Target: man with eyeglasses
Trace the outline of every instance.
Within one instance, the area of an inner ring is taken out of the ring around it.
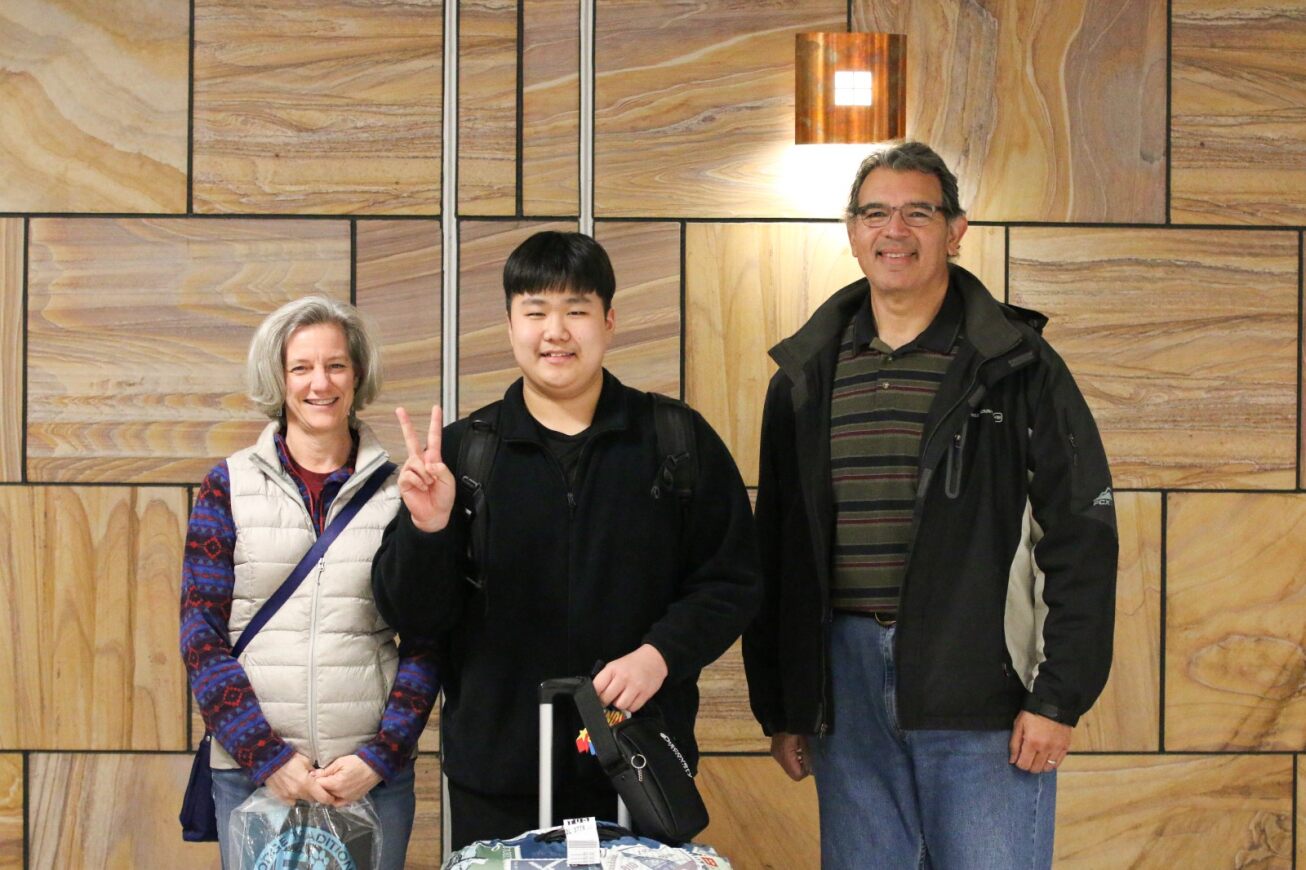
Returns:
[[[929,146],[909,141],[866,158],[851,189],[846,215],[848,240],[866,277],[835,293],[797,333],[770,350],[779,368],[769,386],[764,413],[756,517],[766,583],[765,604],[743,640],[752,709],[772,741],[772,755],[791,778],[817,777],[824,868],[1051,866],[1057,770],[1070,748],[1072,729],[1105,685],[1111,658],[1118,542],[1109,469],[1093,417],[1065,364],[1041,336],[1044,316],[997,302],[976,276],[952,263],[967,228],[955,176]]]

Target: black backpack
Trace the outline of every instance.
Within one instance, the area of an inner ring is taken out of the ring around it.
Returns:
[[[479,589],[484,585],[477,556],[486,551],[488,530],[488,507],[485,493],[492,471],[499,443],[497,424],[501,401],[497,401],[474,413],[461,442],[458,457],[458,486],[469,525],[467,560],[467,580]],[[657,393],[649,393],[652,399],[658,452],[664,457],[651,485],[650,494],[656,499],[672,494],[679,499],[683,515],[692,497],[697,477],[692,410],[685,403]]]

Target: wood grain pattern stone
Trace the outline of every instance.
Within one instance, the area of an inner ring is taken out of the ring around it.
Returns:
[[[522,98],[522,197],[524,215],[577,215],[579,207],[579,0],[531,0],[523,9]]]
[[[1072,750],[1104,752],[1155,751],[1159,749],[1161,588],[1162,494],[1127,492],[1116,494],[1117,527],[1120,535],[1114,655],[1110,676],[1101,696],[1075,729]]]
[[[189,754],[35,754],[30,756],[29,800],[30,804],[30,863],[33,868],[103,868],[107,870],[133,870],[137,868],[183,867],[216,870],[221,867],[217,843],[184,843],[177,825],[178,798],[184,793],[191,766]]]
[[[415,762],[415,773],[416,811],[405,864],[406,870],[439,870],[442,864],[441,810],[442,805],[440,760],[433,755],[422,755]]]
[[[436,214],[440,211],[442,54],[442,8],[439,0],[298,0],[273,4],[252,4],[234,0],[197,0],[195,7],[194,94],[194,208],[201,213]]]
[[[350,277],[349,227],[346,221],[229,219],[110,220],[42,219],[30,223],[28,316],[28,475],[37,481],[198,482],[217,459],[251,443],[264,423],[244,397],[243,367],[249,339],[264,316],[286,301],[315,292],[348,301]]]
[[[1138,867],[1142,868],[1213,867],[1260,868],[1286,870],[1292,866],[1293,763],[1292,756],[1078,756],[1072,754],[1059,774],[1055,862],[1056,868]]]
[[[205,725],[193,696],[189,693],[187,699],[190,732],[189,747],[192,751],[198,749],[205,733]]]
[[[1211,751],[1297,751],[1306,741],[1306,701],[1301,690],[1306,678],[1306,657],[1301,628],[1306,616],[1306,579],[1298,568],[1306,558],[1306,496],[1290,494],[1191,494],[1168,495],[1165,726],[1165,747],[1170,750]]]
[[[383,360],[384,384],[380,398],[360,415],[379,436],[394,461],[401,464],[407,452],[393,410],[403,404],[417,420],[427,417],[431,405],[439,401],[441,387],[442,295],[442,235],[439,221],[413,220],[368,220],[357,224],[356,304],[377,325]]]
[[[440,738],[439,734],[440,728],[440,712],[439,701],[433,710],[425,728],[419,740],[419,751],[424,754],[438,754],[440,750]]]
[[[176,651],[178,631],[177,588],[188,502],[184,489],[108,487],[1,487],[0,492],[0,589],[9,605],[3,618],[6,641],[0,652],[0,749],[180,750],[185,748],[186,686]]]
[[[19,481],[22,476],[22,462],[24,379],[23,253],[24,231],[22,219],[0,218],[0,481]]]
[[[749,485],[756,485],[758,440],[766,387],[776,367],[767,354],[768,349],[797,330],[817,307],[839,288],[864,276],[851,254],[843,223],[750,223],[728,224],[690,223],[686,229],[686,304],[685,354],[686,400],[702,413],[726,442]],[[959,263],[977,273],[1001,299],[1004,282],[1004,228],[976,226],[964,238]]]
[[[769,753],[770,742],[752,715],[743,664],[741,644],[737,641],[722,657],[701,672],[699,682],[700,706],[695,728],[695,734],[701,752],[746,752]]]
[[[17,753],[0,753],[0,870],[19,870],[24,867],[25,858],[23,812],[25,788],[22,755]]]
[[[1299,754],[1296,758],[1296,814],[1294,838],[1296,843],[1295,856],[1296,866],[1301,866],[1306,863],[1306,761]]]
[[[777,193],[793,151],[794,35],[800,31],[843,30],[846,26],[847,4],[825,0],[797,4],[783,0],[757,0],[744,5],[728,0],[662,0],[612,0],[604,3],[596,21],[595,170],[595,213],[599,216],[775,217],[788,215],[830,217],[828,211],[796,211]]]
[[[1176,0],[1172,5],[1172,99],[1171,142],[1173,147],[1171,217],[1177,223],[1281,225],[1306,224],[1306,47],[1306,8],[1297,0]]]
[[[863,276],[856,261],[851,257],[843,224],[718,224],[692,223],[686,229],[686,400],[703,414],[731,450],[747,485],[756,485],[761,411],[767,385],[775,368],[766,350],[798,329],[813,310],[835,290]]]
[[[462,215],[511,215],[516,213],[517,153],[517,0],[459,0],[459,67],[458,212]]]
[[[997,301],[1007,301],[1007,266],[1006,229],[1001,226],[970,225],[961,242],[959,255],[953,261],[977,276]]]
[[[1115,229],[1014,228],[1011,232],[1010,293],[1015,304],[1040,310],[1052,319],[1044,333],[1069,365],[1097,420],[1119,488],[1292,488],[1296,486],[1297,424],[1297,239],[1293,233]]]
[[[959,177],[962,203],[976,220],[1160,222],[1165,221],[1166,4],[1148,0],[990,0],[962,3],[947,0],[852,0],[853,29],[907,34],[907,136],[933,145]]]
[[[681,310],[680,225],[671,223],[646,222],[632,223],[596,222],[595,237],[609,254],[617,281],[613,304],[616,315],[616,335],[605,359],[605,366],[625,384],[639,389],[660,392],[677,398],[681,396]]]
[[[711,823],[695,840],[709,844],[728,857],[735,868],[765,868],[769,870],[788,868],[814,868],[820,865],[819,830],[815,783],[810,777],[798,783],[792,782],[772,759],[768,756],[715,756],[702,758],[696,782],[710,813]]]
[[[125,3],[99,4],[68,0],[44,0],[40,2],[8,2],[0,6],[0,56],[5,59],[0,75],[0,106],[5,106],[5,124],[0,127],[0,212],[184,212],[186,205],[189,4],[184,0],[133,0]]]
[[[1299,438],[1299,449],[1297,473],[1298,488],[1306,488],[1306,439]],[[1302,266],[1299,271],[1306,269],[1306,231],[1300,235],[1299,244],[1299,262]],[[1302,387],[1299,399],[1301,408],[1306,409],[1306,377],[1302,377]],[[1306,346],[1303,346],[1302,372],[1306,375]],[[1306,307],[1304,307],[1301,328],[1306,336]],[[1299,284],[1306,288],[1306,274],[1298,274]],[[1306,417],[1303,417],[1303,430],[1306,431]]]

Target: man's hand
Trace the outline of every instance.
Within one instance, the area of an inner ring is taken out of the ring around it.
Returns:
[[[424,532],[437,532],[447,527],[456,496],[456,481],[451,471],[441,458],[442,434],[442,411],[437,405],[432,407],[426,447],[422,448],[409,415],[403,407],[396,408],[395,414],[400,424],[408,454],[398,480],[401,497],[410,514],[414,526]]]
[[[667,675],[667,666],[661,654],[651,645],[646,643],[631,653],[608,663],[593,680],[595,690],[604,705],[635,713],[659,690]]]
[[[300,799],[315,803],[334,804],[335,800],[312,776],[313,769],[311,761],[304,755],[296,753],[283,765],[267,777],[264,784],[275,798],[287,804],[293,804]]]
[[[807,737],[802,735],[780,732],[773,735],[771,739],[771,755],[792,780],[799,781],[810,774],[811,770],[806,757],[807,749]]]
[[[359,800],[381,781],[381,776],[355,753],[335,759],[326,768],[312,772],[316,782],[334,798],[333,804],[340,806]]]
[[[1027,711],[1021,711],[1015,719],[1009,746],[1010,753],[1009,762],[1024,771],[1034,773],[1054,772],[1065,758],[1070,746],[1073,728]]]

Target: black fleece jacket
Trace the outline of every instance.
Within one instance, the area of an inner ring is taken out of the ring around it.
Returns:
[[[693,497],[686,507],[673,495],[652,496],[651,488],[664,457],[658,454],[651,396],[627,387],[607,372],[572,491],[524,404],[521,380],[507,390],[497,418],[500,443],[488,485],[488,543],[482,555],[484,586],[478,591],[465,578],[468,526],[461,503],[456,505],[448,528],[433,534],[419,532],[403,509],[387,529],[373,566],[374,596],[382,616],[402,634],[434,637],[442,650],[444,771],[459,785],[489,794],[533,794],[537,790],[538,684],[546,678],[588,674],[597,660],[614,660],[649,642],[667,662],[668,677],[653,701],[693,766],[698,760],[693,728],[698,706],[697,674],[726,650],[756,613],[761,582],[749,500],[735,463],[719,438],[698,413],[693,413],[698,475]],[[565,730],[555,746],[555,777],[596,782],[602,777],[594,760],[577,755]],[[445,428],[442,453],[456,477],[459,445],[473,414]],[[579,726],[572,716],[559,727]]]
[[[895,649],[898,720],[907,729],[1006,729],[1022,708],[1074,725],[1105,685],[1111,660],[1118,542],[1109,469],[1095,423],[1067,367],[1042,337],[1043,315],[996,302],[975,276],[953,264],[949,277],[966,304],[958,355],[945,377],[928,413],[922,438],[909,558],[900,593]],[[766,582],[762,610],[744,637],[744,656],[753,712],[766,731],[811,734],[842,726],[831,703],[829,637],[832,614],[829,599],[834,509],[830,472],[830,393],[840,334],[858,306],[866,304],[870,286],[864,278],[835,293],[799,332],[770,351],[780,368],[771,381],[764,410],[756,520]]]

